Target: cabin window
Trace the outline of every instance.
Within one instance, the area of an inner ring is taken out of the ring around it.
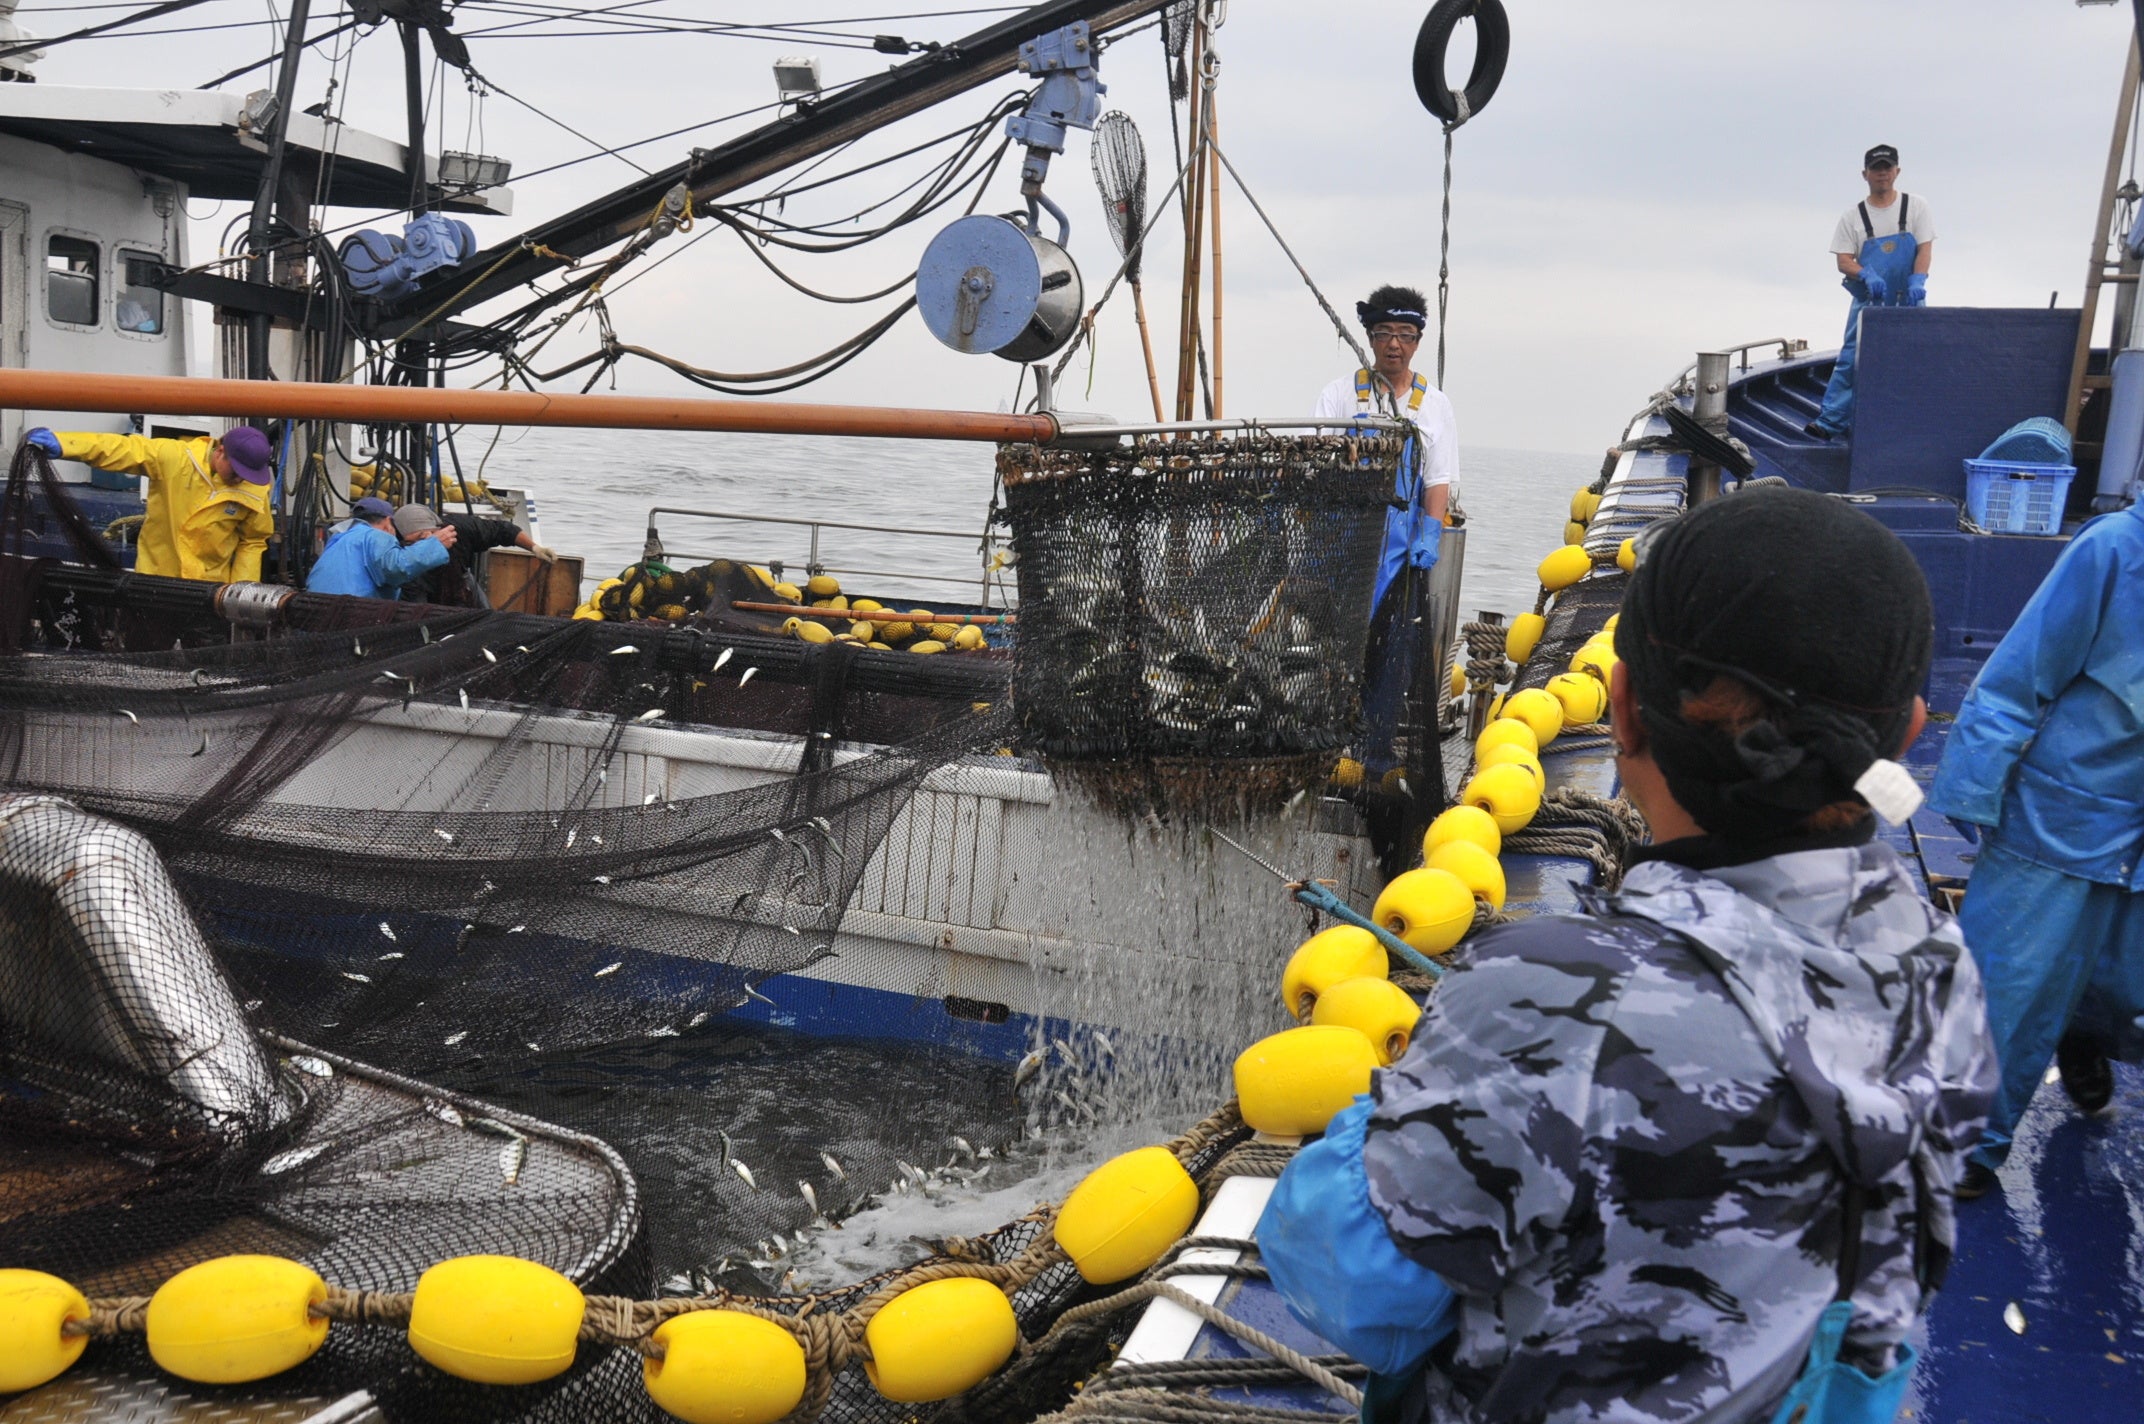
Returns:
[[[55,233],[48,240],[47,275],[48,313],[53,321],[93,327],[98,322],[100,253],[97,243]]]
[[[146,335],[158,335],[164,331],[164,292],[153,284],[152,276],[162,264],[161,254],[123,250],[119,253],[121,284],[115,307],[115,324],[120,330]]]

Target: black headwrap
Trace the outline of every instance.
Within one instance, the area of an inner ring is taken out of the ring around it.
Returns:
[[[1421,293],[1415,289],[1387,285],[1371,293],[1369,299],[1356,304],[1358,319],[1366,330],[1387,322],[1412,324],[1419,330],[1427,330],[1427,303]]]
[[[1647,541],[1626,591],[1614,644],[1635,692],[1653,755],[1676,799],[1707,832],[1731,841],[1763,841],[1794,832],[1811,811],[1856,796],[1853,787],[1874,761],[1896,755],[1930,664],[1933,636],[1930,597],[1921,571],[1901,541],[1873,519],[1838,499],[1807,491],[1764,488],[1720,497],[1677,520]],[[1765,702],[1766,715],[1738,736],[1679,716],[1683,696],[1704,690],[1721,674],[1740,680]]]

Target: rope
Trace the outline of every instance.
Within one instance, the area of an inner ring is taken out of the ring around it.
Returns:
[[[1178,1387],[1218,1386],[1239,1388],[1259,1384],[1291,1384],[1298,1376],[1286,1365],[1254,1358],[1217,1357],[1197,1360],[1120,1363],[1088,1384],[1084,1392],[1088,1395],[1119,1393],[1127,1390]],[[1367,1379],[1369,1368],[1347,1356],[1332,1354],[1310,1357],[1343,1379]]]
[[[1461,632],[1467,651],[1466,676],[1469,683],[1486,686],[1507,682],[1516,675],[1516,668],[1507,660],[1505,652],[1509,630],[1505,625],[1480,621],[1470,621],[1462,626]]]
[[[1048,1351],[1061,1332],[1073,1331],[1088,1322],[1154,1299],[1168,1300],[1244,1344],[1262,1351],[1358,1410],[1364,1401],[1361,1392],[1322,1364],[1164,1280],[1149,1280],[1109,1297],[1078,1306],[1064,1313],[1046,1334],[1031,1347],[1036,1351]]]
[[[1440,390],[1444,389],[1446,359],[1446,336],[1449,290],[1449,252],[1453,142],[1455,130],[1470,117],[1469,107],[1463,92],[1453,91],[1459,116],[1444,127],[1444,157],[1438,301],[1437,385]]]
[[[1208,1396],[1175,1394],[1153,1386],[1095,1394],[1092,1386],[1068,1407],[1045,1418],[1040,1424],[1077,1420],[1084,1424],[1208,1424],[1212,1421],[1228,1421],[1232,1424],[1334,1424],[1339,1417],[1328,1411],[1292,1409],[1219,1400]]]
[[[1602,885],[1611,890],[1619,885],[1630,849],[1646,842],[1649,833],[1642,816],[1628,801],[1601,797],[1568,788],[1550,792],[1532,823],[1504,839],[1504,849],[1518,853],[1569,857],[1588,861],[1598,870]]]

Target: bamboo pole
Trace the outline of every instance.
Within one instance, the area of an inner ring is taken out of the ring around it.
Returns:
[[[1210,185],[1210,217],[1212,260],[1212,328],[1211,364],[1213,419],[1224,419],[1223,266],[1221,216],[1222,184],[1217,170]],[[1209,88],[1205,102],[1206,148],[1210,150],[1217,142],[1217,107],[1215,94]]]
[[[1157,423],[1169,419],[1164,410],[1158,379],[1158,372],[1150,335],[1141,282],[1133,278],[1130,282],[1136,320],[1149,383],[1154,418]]]
[[[1198,300],[1202,278],[1201,269],[1208,150],[1203,140],[1203,84],[1199,81],[1204,55],[1204,24],[1194,23],[1191,44],[1191,72],[1194,77],[1190,95],[1189,131],[1192,148],[1192,178],[1185,197],[1185,253],[1180,310],[1179,353],[1175,418],[1180,421],[1192,419],[1199,340]]]
[[[33,411],[82,411],[251,418],[278,417],[348,421],[675,430],[1047,443],[1057,438],[1057,424],[1051,416],[737,400],[551,394],[538,392],[110,375],[0,368],[0,407]]]

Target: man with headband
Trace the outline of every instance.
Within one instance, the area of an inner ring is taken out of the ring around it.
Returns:
[[[1913,1367],[1909,1338],[1954,1245],[1953,1189],[1994,1087],[1979,977],[1955,923],[1921,896],[1915,875],[1875,836],[1871,800],[1896,820],[1918,800],[1895,756],[1919,733],[1932,638],[1929,592],[1898,538],[1844,502],[1804,491],[1761,489],[1708,502],[1649,539],[1624,595],[1611,690],[1618,772],[1655,838],[1632,856],[1620,888],[1581,891],[1581,913],[1527,918],[1468,939],[1432,995],[1410,1047],[1284,1173],[1256,1234],[1272,1279],[1311,1328],[1371,1367],[1372,1421],[1563,1424],[1597,1420],[1766,1420],[1810,1381],[1861,1375],[1873,1420],[1894,1415]],[[1811,1344],[1844,1341],[1835,1364]]]
[[[2089,522],[2069,545],[1983,668],[1958,713],[1929,800],[1980,846],[1960,917],[1987,985],[1990,1021],[2002,1066],[2002,1084],[1965,1187],[1974,1196],[1994,1186],[2019,1118],[2037,1090],[2052,1055],[2071,1102],[2089,1114],[2108,1108],[2115,1087],[2108,1056],[2144,1059],[2144,771],[2144,623],[2137,614],[2144,591],[2144,506],[2133,506]]]
[[[1383,285],[1355,308],[1369,338],[1374,366],[1334,380],[1321,392],[1312,414],[1344,424],[1356,418],[1396,412],[1414,424],[1415,434],[1401,460],[1393,494],[1399,506],[1388,513],[1372,604],[1375,609],[1403,566],[1426,570],[1436,563],[1445,520],[1454,498],[1458,474],[1456,425],[1450,400],[1411,366],[1427,325],[1426,301],[1418,290]]]

